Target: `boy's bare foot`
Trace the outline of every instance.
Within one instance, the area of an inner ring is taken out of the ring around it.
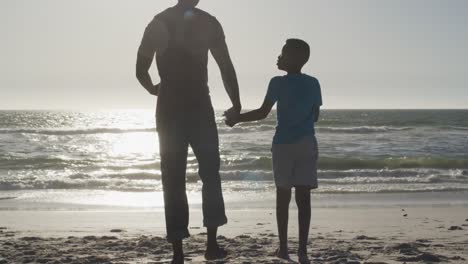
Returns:
[[[228,253],[225,249],[221,248],[218,246],[208,247],[205,253],[205,259],[208,260],[212,260],[225,259],[228,254]]]
[[[288,250],[283,250],[280,248],[278,248],[275,253],[278,258],[286,260],[290,260],[290,256],[289,255]]]
[[[298,252],[298,256],[299,260],[298,258],[300,264],[309,264],[311,263],[309,258],[306,252]]]

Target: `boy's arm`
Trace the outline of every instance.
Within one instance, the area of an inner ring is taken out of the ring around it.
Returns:
[[[271,110],[275,103],[272,102],[266,99],[265,99],[261,107],[255,110],[241,114],[237,116],[227,116],[226,123],[228,126],[232,127],[241,122],[246,122],[257,121],[265,119],[271,111]]]

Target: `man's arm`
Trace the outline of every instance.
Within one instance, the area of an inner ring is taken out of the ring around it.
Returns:
[[[153,61],[152,58],[149,58],[140,54],[137,55],[136,72],[136,76],[141,85],[151,94],[157,96],[159,91],[159,83],[158,85],[154,85],[152,81],[151,77],[149,73],[149,70]]]
[[[164,23],[160,21],[155,17],[148,25],[145,30],[138,52],[136,66],[136,76],[141,85],[151,94],[157,96],[159,91],[159,85],[154,85],[149,72],[154,57],[156,53],[161,54],[167,49],[168,43],[168,33],[167,28]]]
[[[227,112],[233,112],[239,114],[242,109],[239,92],[239,87],[236,72],[229,54],[228,48],[226,43],[223,40],[220,44],[213,48],[211,48],[211,52],[220,69],[221,74],[225,88],[233,105],[233,107]]]
[[[274,105],[274,103],[273,103],[267,99],[265,99],[261,107],[255,110],[245,113],[235,116],[237,115],[230,115],[226,114],[227,119],[226,120],[226,124],[231,127],[235,126],[237,123],[244,122],[249,122],[262,120],[266,118],[271,111],[271,110]]]
[[[150,68],[153,60],[152,57],[148,57],[138,53],[137,57],[136,68],[136,76],[141,85],[151,94],[157,96],[159,91],[159,85],[154,85],[150,76],[149,71]]]

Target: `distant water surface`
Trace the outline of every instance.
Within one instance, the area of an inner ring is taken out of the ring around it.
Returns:
[[[116,111],[82,112],[60,111],[0,111],[0,197],[11,197],[11,191],[83,190],[96,191],[161,192],[160,167],[157,137],[153,110],[120,110]],[[324,194],[442,192],[468,191],[468,110],[324,110],[316,129],[320,148],[319,174],[320,188],[315,192]],[[223,187],[226,194],[271,192],[274,188],[271,169],[271,140],[276,126],[276,113],[271,114],[265,121],[243,124],[232,129],[224,126],[221,110],[217,115],[217,123],[220,131]],[[188,163],[188,192],[195,196],[200,190],[196,159],[191,152]]]

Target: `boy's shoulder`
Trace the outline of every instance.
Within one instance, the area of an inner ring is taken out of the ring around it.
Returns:
[[[321,88],[321,86],[319,80],[315,77],[310,75],[304,74],[303,74],[305,81],[304,83],[309,87],[310,87],[316,90],[320,90]]]
[[[273,77],[272,77],[269,83],[269,87],[271,88],[281,86],[281,82],[282,84],[285,76],[275,76]]]
[[[275,76],[271,78],[271,82],[274,82],[279,81],[283,79],[284,79],[285,76]]]
[[[316,82],[318,83],[319,82],[317,78],[313,76],[306,74],[302,74],[303,78],[304,78],[309,81]]]
[[[282,75],[284,76],[275,76],[271,79],[270,84],[277,84],[281,82],[286,82],[294,80],[291,78],[293,78],[296,80],[297,76],[295,77],[293,77],[286,75]],[[304,82],[308,84],[319,85],[319,82],[317,78],[313,76],[306,74],[301,74],[300,77],[303,81]]]

